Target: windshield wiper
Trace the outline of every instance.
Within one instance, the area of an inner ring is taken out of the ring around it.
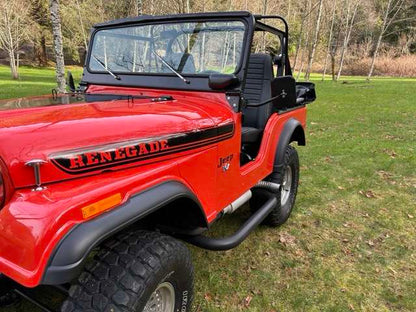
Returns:
[[[152,53],[170,70],[174,73],[187,84],[190,84],[190,81],[185,78],[178,72],[163,58],[154,50],[152,48]]]
[[[121,78],[117,75],[113,73],[110,69],[108,69],[106,65],[94,55],[92,55],[93,58],[114,78],[117,80],[121,80]]]

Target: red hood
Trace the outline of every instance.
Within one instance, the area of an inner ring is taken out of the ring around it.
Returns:
[[[195,133],[232,123],[232,114],[223,94],[184,92],[168,92],[175,99],[166,101],[153,102],[149,99],[133,99],[76,103],[16,109],[0,111],[0,155],[8,167],[10,176],[16,188],[34,185],[33,169],[24,164],[30,160],[39,159],[47,161],[41,168],[42,182],[45,183],[72,178],[74,173],[69,170],[69,156],[84,153],[84,162],[76,165],[88,167],[86,161],[97,164],[100,160],[97,154],[87,155],[91,151],[113,151],[120,147],[135,146],[139,149],[139,143],[146,143],[145,149],[163,151],[165,139],[187,133]],[[16,104],[9,101],[0,101],[0,109],[6,106],[15,108]],[[99,166],[93,170],[80,170],[81,174],[99,173]],[[138,94],[138,89],[117,90],[126,94]],[[40,97],[25,99],[26,103],[36,103]],[[156,91],[147,91],[145,95],[160,96]],[[139,164],[133,160],[128,166]],[[44,102],[49,97],[41,97]]]

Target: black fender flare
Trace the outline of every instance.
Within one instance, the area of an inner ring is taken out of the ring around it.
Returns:
[[[183,184],[177,181],[166,181],[130,197],[127,201],[118,207],[110,211],[88,221],[77,225],[70,230],[61,240],[55,248],[50,258],[42,279],[41,284],[48,285],[56,285],[66,283],[77,277],[83,269],[83,264],[94,247],[98,246],[101,242],[128,226],[168,204],[180,198],[187,198],[193,200],[199,207],[202,212],[202,207],[199,201],[192,191]]]
[[[285,154],[286,146],[292,142],[296,140],[301,147],[306,145],[305,133],[303,128],[301,124],[298,120],[294,118],[290,118],[285,124],[281,133],[279,139],[276,151],[273,170],[274,172],[278,171],[283,164]]]

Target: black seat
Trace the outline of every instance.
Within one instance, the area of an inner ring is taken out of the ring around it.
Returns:
[[[271,55],[266,54],[262,54],[251,54],[249,61],[244,92],[244,96],[250,105],[255,105],[271,98],[271,82],[273,78],[273,68]],[[273,111],[273,104],[271,101],[270,103],[256,107],[247,107],[243,109],[243,118],[242,141],[243,144],[258,142],[261,137],[263,131],[268,119]]]
[[[245,144],[255,143],[258,142],[259,138],[261,137],[262,131],[263,130],[252,127],[244,127],[243,125],[242,130],[242,143]]]

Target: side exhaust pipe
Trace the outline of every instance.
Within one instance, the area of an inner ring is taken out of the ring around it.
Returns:
[[[279,192],[280,190],[281,185],[277,183],[261,180],[263,181],[259,181],[254,187],[255,188],[261,188],[269,191],[273,193]]]
[[[252,194],[251,190],[249,190],[229,205],[224,209],[223,208],[223,213],[228,214],[230,214],[234,212],[252,198]]]
[[[252,198],[252,192],[253,191],[249,190],[229,205],[223,209],[223,213],[226,214],[230,214],[234,212]],[[275,183],[267,181],[260,181],[252,188],[259,188],[275,193],[280,191],[280,184]]]
[[[275,207],[277,203],[277,199],[272,195],[265,203],[265,204],[254,213],[234,234],[228,237],[222,238],[215,238],[207,237],[202,235],[186,237],[183,239],[187,242],[199,247],[210,250],[217,251],[229,250],[237,246],[259,225],[271,212]]]

